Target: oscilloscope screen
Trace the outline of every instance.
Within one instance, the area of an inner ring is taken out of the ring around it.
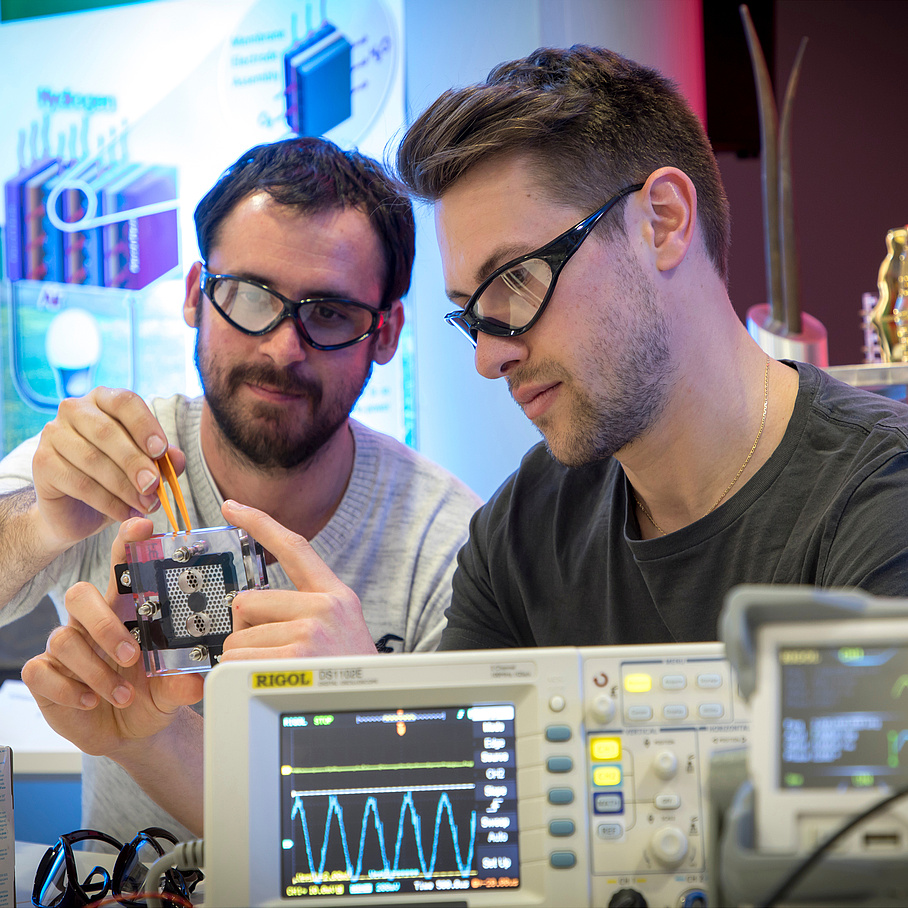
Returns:
[[[908,779],[908,759],[901,753],[908,740],[908,648],[891,645],[867,646],[862,645],[782,647],[778,652],[780,676],[780,786],[789,790],[813,788],[857,789],[883,784],[904,784]]]
[[[286,897],[444,893],[520,886],[514,722],[515,709],[512,703],[405,709],[291,713],[280,715],[282,891]]]

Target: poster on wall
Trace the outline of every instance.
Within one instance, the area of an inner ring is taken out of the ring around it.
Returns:
[[[403,123],[402,0],[134,0],[120,3],[83,0],[0,0],[0,59],[6,75],[0,141],[2,279],[0,285],[2,393],[0,455],[51,420],[61,398],[81,395],[97,385],[129,388],[146,398],[200,392],[193,358],[195,333],[183,322],[184,275],[199,257],[192,216],[196,204],[227,166],[252,145],[300,135],[319,135],[382,160]],[[415,444],[413,331],[405,329],[397,355],[388,365],[377,367],[353,415],[362,421],[407,443]]]

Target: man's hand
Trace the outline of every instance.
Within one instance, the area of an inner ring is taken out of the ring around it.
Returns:
[[[21,675],[51,727],[86,753],[121,758],[172,723],[181,707],[197,702],[203,695],[202,677],[193,673],[147,678],[137,642],[123,624],[122,618],[135,612],[131,596],[119,596],[112,570],[106,597],[88,583],[79,583],[67,592],[65,602],[69,617],[68,624],[51,632],[45,652],[26,663]],[[150,520],[136,519],[123,523],[112,550],[112,564],[125,562],[125,542],[147,539],[153,530]]]
[[[250,590],[239,593],[233,601],[233,632],[225,641],[222,660],[299,657],[304,656],[373,654],[377,652],[364,618],[358,597],[336,577],[303,537],[289,531],[263,512],[228,500],[222,507],[222,513],[229,522],[245,530],[279,561],[297,591],[267,590]]]
[[[162,428],[142,399],[131,391],[95,387],[86,397],[65,400],[60,404],[56,418],[45,426],[33,462],[33,477],[40,524],[37,534],[50,548],[61,551],[96,532],[109,523],[122,521],[153,511],[158,501],[155,492],[160,477],[154,460],[168,450],[168,444]],[[178,475],[185,467],[185,457],[175,448],[169,448]]]

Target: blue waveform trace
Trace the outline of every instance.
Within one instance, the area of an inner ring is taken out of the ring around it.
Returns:
[[[337,818],[347,873],[352,883],[361,878],[367,826],[371,814],[373,826],[378,837],[384,875],[389,880],[395,879],[398,874],[405,820],[408,814],[414,831],[420,867],[427,880],[434,874],[437,857],[439,835],[443,810],[446,814],[452,837],[457,867],[461,877],[469,876],[473,860],[476,828],[476,810],[471,811],[469,847],[466,859],[462,858],[457,824],[454,819],[453,808],[447,792],[442,792],[437,804],[432,848],[430,860],[426,863],[422,840],[422,820],[415,807],[412,790],[408,790],[402,800],[398,820],[393,867],[389,861],[385,841],[384,826],[379,813],[376,797],[367,798],[363,812],[356,866],[351,861],[347,835],[343,817],[343,808],[335,794],[329,797],[319,864],[316,871],[306,811],[301,797],[294,798],[291,821],[299,814],[302,827],[308,864],[314,882],[321,882],[324,877],[332,818]]]

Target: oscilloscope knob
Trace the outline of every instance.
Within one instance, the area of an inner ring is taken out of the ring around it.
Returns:
[[[684,833],[676,826],[664,826],[657,830],[653,835],[650,843],[653,855],[658,863],[667,868],[676,868],[681,864],[687,854],[688,848],[688,840]]]
[[[636,890],[628,888],[624,888],[615,892],[610,899],[608,903],[608,908],[647,908],[648,904],[643,894]]]
[[[603,693],[594,697],[589,706],[589,713],[592,725],[607,725],[614,718],[616,711],[615,699]]]
[[[657,776],[664,780],[668,780],[672,778],[676,775],[678,768],[678,760],[676,755],[672,751],[664,750],[656,754],[652,765]]]

